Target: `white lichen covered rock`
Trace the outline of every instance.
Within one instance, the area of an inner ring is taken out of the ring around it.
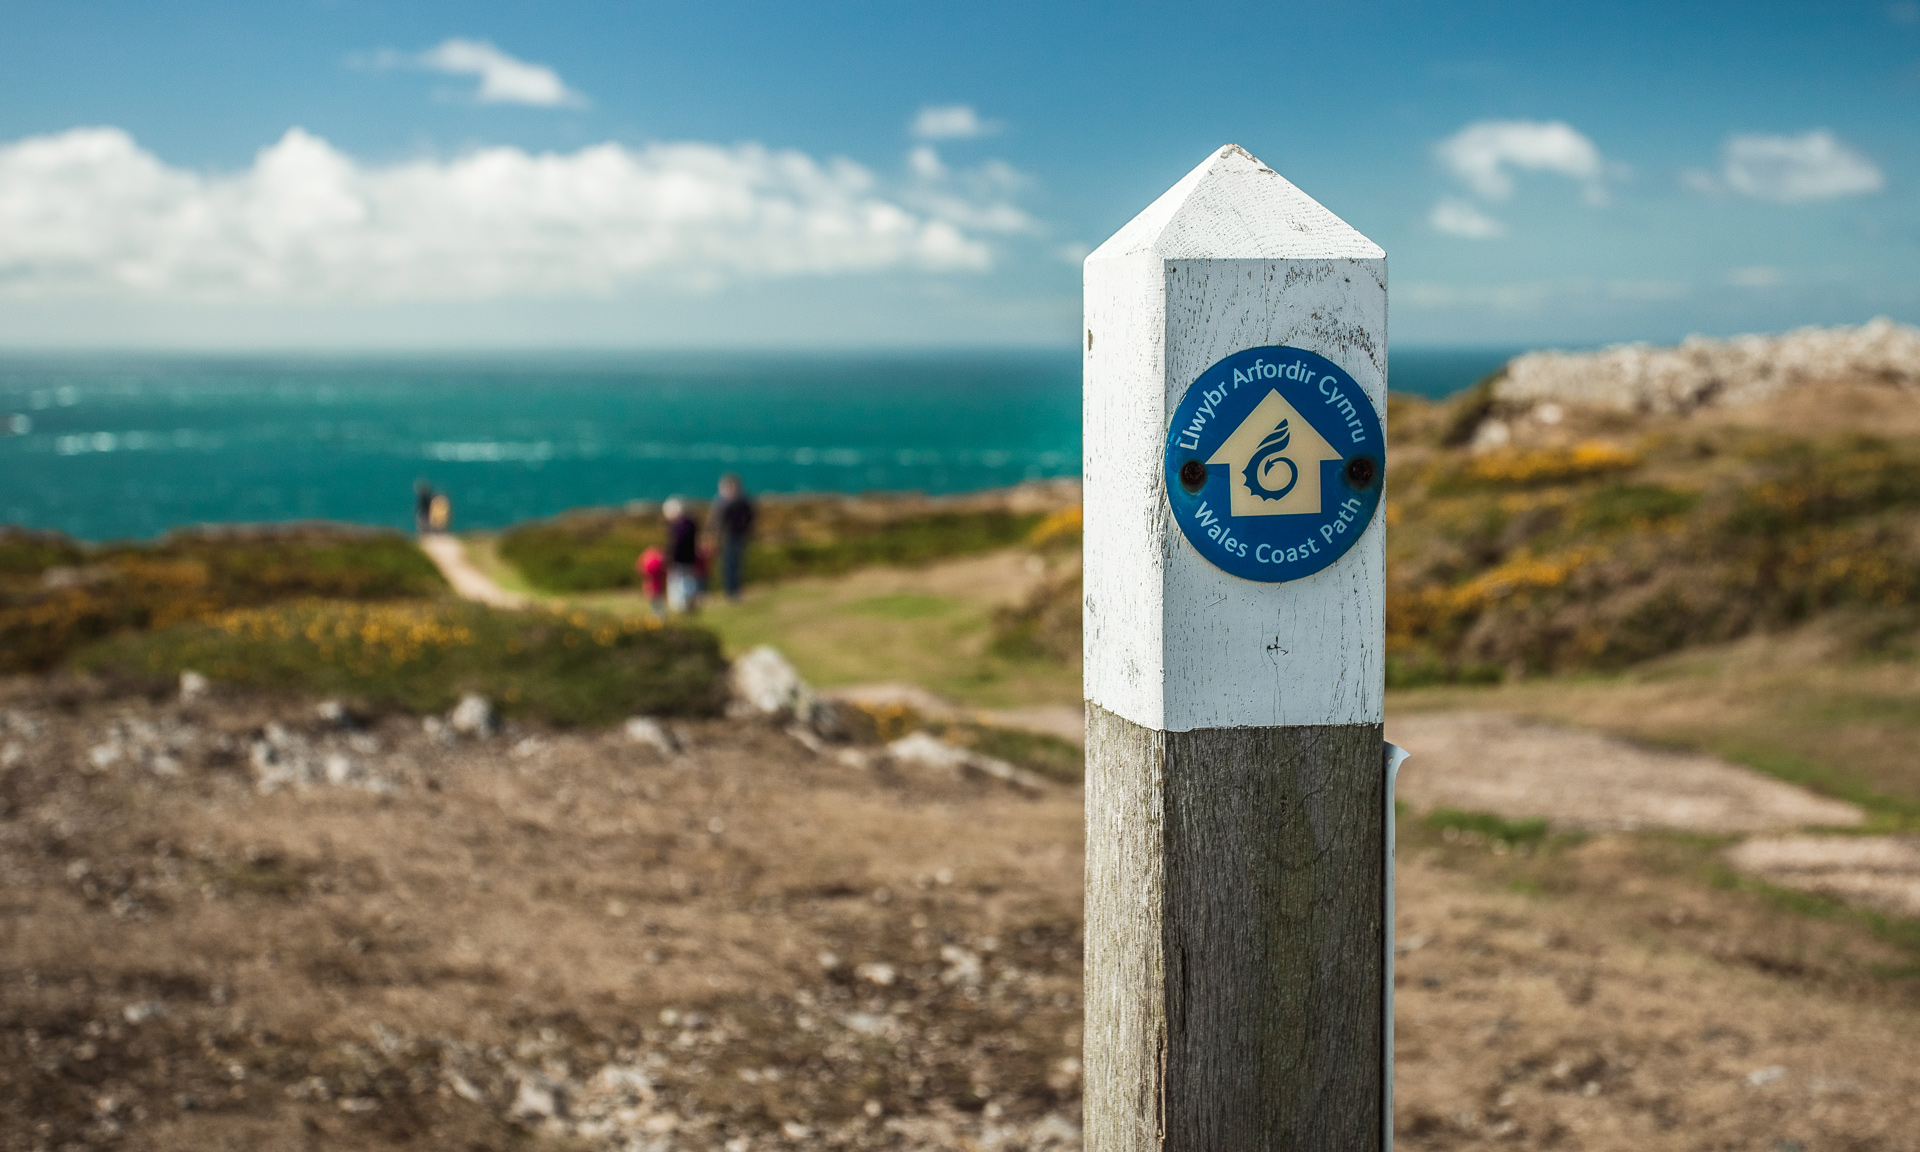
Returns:
[[[666,726],[656,719],[649,717],[634,717],[625,722],[624,732],[630,740],[653,748],[664,756],[675,756],[680,750],[678,742]]]
[[[957,775],[972,774],[995,779],[1025,790],[1037,792],[1047,787],[1045,781],[1038,776],[1005,761],[947,743],[924,731],[917,731],[887,744],[887,752],[897,762],[952,772]]]
[[[184,670],[179,675],[179,698],[181,703],[190,703],[205,695],[210,690],[210,683],[206,677],[193,670]]]
[[[458,734],[470,736],[484,736],[490,734],[494,726],[494,712],[488,700],[477,694],[468,693],[463,696],[447,718],[447,726]]]
[[[766,716],[790,715],[803,721],[810,721],[819,704],[815,693],[779,651],[763,644],[749,651],[734,661],[730,675],[730,686],[734,700],[748,713]]]
[[[332,739],[318,740],[277,723],[268,723],[248,749],[248,760],[254,774],[256,789],[264,795],[287,789],[303,791],[320,786],[355,788],[378,792],[392,791],[392,782],[376,774],[364,760],[340,750]]]
[[[1905,388],[1920,386],[1920,330],[1882,317],[1857,327],[1803,328],[1780,335],[1744,335],[1725,340],[1690,337],[1677,346],[1622,345],[1584,354],[1549,351],[1526,353],[1510,361],[1493,387],[1494,398],[1504,406],[1519,408],[1554,402],[1627,412],[1667,414],[1683,413],[1707,406],[1739,406],[1761,402],[1795,386],[1830,381],[1849,381]]]

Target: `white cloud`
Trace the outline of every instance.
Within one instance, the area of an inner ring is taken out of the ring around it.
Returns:
[[[587,102],[584,96],[568,88],[552,68],[523,61],[500,50],[490,42],[451,38],[418,57],[419,66],[453,75],[471,75],[479,78],[481,84],[474,97],[479,103],[504,103],[546,107],[583,107]]]
[[[1436,146],[1436,155],[1449,172],[1480,196],[1494,200],[1507,199],[1513,192],[1515,171],[1537,171],[1561,175],[1582,183],[1589,201],[1604,202],[1606,166],[1594,142],[1564,122],[1512,121],[1481,121],[1470,124]]]
[[[1026,178],[1001,161],[991,160],[978,168],[953,173],[931,145],[917,145],[908,153],[908,167],[915,180],[901,192],[902,202],[934,217],[980,233],[1034,233],[1040,231],[1039,223],[1012,204],[1014,195],[1028,183]]]
[[[1723,188],[1748,197],[1780,203],[1798,203],[1879,192],[1885,184],[1881,171],[1868,159],[1823,129],[1796,136],[1745,134],[1731,136],[1724,147],[1722,170],[1718,179],[1699,172],[1683,173],[1683,184],[1696,191],[1715,192]]]
[[[533,153],[510,147],[484,148],[451,160],[426,159],[386,166],[366,166],[302,129],[293,128],[239,173],[211,176],[167,165],[117,128],[88,128],[0,145],[0,292],[17,296],[72,291],[205,299],[427,300],[608,293],[637,282],[700,288],[727,281],[899,269],[939,272],[987,268],[993,256],[982,234],[1036,231],[1038,226],[1010,200],[1022,177],[1000,164],[960,173],[927,174],[889,193],[860,165],[755,145],[658,144],[634,148],[608,142],[569,153]]]
[[[1485,214],[1471,203],[1456,199],[1443,199],[1434,206],[1429,215],[1429,223],[1435,230],[1450,235],[1471,239],[1490,239],[1504,235],[1506,228],[1500,221]]]
[[[451,75],[478,77],[480,84],[467,98],[481,104],[514,104],[550,108],[584,108],[591,102],[581,93],[568,87],[550,66],[525,62],[503,51],[490,42],[455,37],[419,54],[402,53],[389,48],[350,55],[347,62],[350,67],[378,70],[399,69],[422,69]]]
[[[970,105],[927,106],[921,109],[913,122],[912,135],[922,140],[969,139],[994,134],[1002,127],[996,122],[983,120]]]

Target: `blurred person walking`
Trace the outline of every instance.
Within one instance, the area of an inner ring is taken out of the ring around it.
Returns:
[[[414,488],[415,494],[416,532],[423,535],[430,531],[430,516],[435,493],[431,485],[423,479],[417,479]]]
[[[718,495],[709,512],[709,530],[718,536],[723,588],[729,600],[738,602],[741,592],[744,555],[754,524],[756,512],[754,504],[744,491],[741,479],[737,474],[729,473],[720,477]]]
[[[668,526],[667,567],[667,597],[669,610],[685,613],[697,611],[702,584],[699,573],[701,560],[699,539],[700,527],[679,497],[671,497],[661,507]]]
[[[668,566],[665,553],[657,546],[648,546],[636,561],[636,568],[642,579],[643,590],[655,616],[665,615],[668,578]]]
[[[450,498],[443,493],[436,493],[432,495],[428,513],[428,529],[434,533],[444,533],[449,530],[451,521],[451,507]]]

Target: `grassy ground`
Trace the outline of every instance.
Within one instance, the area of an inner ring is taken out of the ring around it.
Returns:
[[[729,656],[766,643],[780,649],[812,684],[823,687],[898,681],[916,684],[966,705],[987,708],[1080,703],[1076,590],[1071,629],[1059,623],[1062,588],[1078,589],[1079,507],[1070,503],[1043,517],[1021,505],[968,510],[955,524],[923,515],[901,518],[874,500],[817,502],[840,518],[795,519],[787,531],[849,532],[845,519],[857,515],[890,528],[890,532],[849,537],[862,548],[920,547],[900,563],[889,553],[879,562],[857,549],[835,549],[825,575],[800,575],[786,560],[761,562],[779,568],[782,579],[751,580],[741,603],[711,596],[697,621],[718,634]],[[635,588],[557,594],[540,588],[503,553],[502,536],[479,534],[462,538],[470,561],[505,590],[568,608],[627,615],[648,611],[649,604]],[[1020,547],[985,547],[1001,542],[1010,525],[1019,528]],[[749,554],[749,573],[765,547],[758,544]],[[797,501],[787,512],[819,507]],[[922,505],[906,498],[908,511]],[[987,494],[1004,503],[1008,494]]]
[[[1049,703],[1078,704],[1081,699],[1079,669],[1053,660],[1007,657],[991,651],[996,610],[1022,596],[1043,577],[1023,550],[1003,551],[916,568],[872,567],[831,578],[805,578],[751,588],[738,605],[713,597],[697,619],[718,634],[730,654],[764,643],[779,648],[811,683],[821,687],[905,680],[974,707],[1008,707]],[[570,603],[611,610],[636,611],[646,602],[635,594],[610,593],[569,599]]]

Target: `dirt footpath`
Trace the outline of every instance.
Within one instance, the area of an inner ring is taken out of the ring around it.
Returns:
[[[450,534],[432,534],[420,536],[419,543],[422,550],[436,566],[458,596],[497,608],[515,609],[528,606],[528,598],[502,589],[493,579],[474,565],[466,553],[464,544],[459,538]]]
[[[361,720],[299,700],[214,694],[189,704],[23,681],[0,687],[0,865],[7,915],[0,923],[0,1149],[518,1148],[639,1149],[1070,1149],[1079,1147],[1081,792],[1056,785],[1032,796],[993,781],[816,755],[774,726],[742,723],[668,724],[675,751],[614,731],[457,734],[404,717]],[[1520,859],[1430,839],[1411,821],[1401,855],[1397,1128],[1403,1148],[1913,1149],[1920,1126],[1920,1001],[1865,971],[1899,952],[1649,868],[1630,834],[1595,836],[1539,875],[1490,872]]]
[[[1397,795],[1417,811],[1445,808],[1497,814],[1512,819],[1544,817],[1559,829],[1601,830],[1655,828],[1714,833],[1732,833],[1819,826],[1852,826],[1864,822],[1858,806],[1826,798],[1709,756],[1647,749],[1601,734],[1496,713],[1458,712],[1399,714],[1388,721],[1387,738],[1413,753],[1399,777]]]

